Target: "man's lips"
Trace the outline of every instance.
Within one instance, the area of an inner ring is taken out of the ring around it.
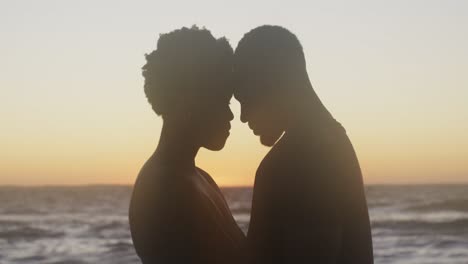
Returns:
[[[258,135],[256,136],[260,135],[259,131],[249,123],[248,125],[251,130],[253,131],[254,135]]]

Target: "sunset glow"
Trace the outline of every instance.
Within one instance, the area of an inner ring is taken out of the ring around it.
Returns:
[[[281,3],[251,3],[247,1],[187,3],[182,9],[178,3],[148,1],[137,4],[133,2],[95,1],[11,1],[0,3],[0,30],[2,37],[0,48],[1,131],[0,144],[0,185],[132,184],[140,168],[156,147],[162,122],[152,111],[144,95],[141,68],[144,63],[144,54],[155,48],[158,35],[183,26],[206,26],[217,37],[226,36],[234,48],[245,32],[259,25],[272,23],[286,27],[297,35],[303,46],[312,85],[335,118],[345,127],[358,155],[366,184],[379,183],[445,183],[468,182],[468,73],[468,15],[468,1],[394,1],[383,4],[370,0],[357,7],[349,2],[305,2],[283,7]],[[268,150],[239,118],[240,108],[234,97],[230,102],[235,117],[226,147],[220,152],[200,151],[196,163],[212,175],[219,185],[252,185],[257,167]],[[211,12],[211,7],[231,12],[221,14]]]

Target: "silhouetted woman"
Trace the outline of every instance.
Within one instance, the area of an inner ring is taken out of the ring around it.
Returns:
[[[145,93],[156,114],[162,115],[163,125],[158,145],[154,153],[144,165],[139,174],[134,187],[129,214],[132,237],[136,251],[143,263],[237,263],[237,258],[241,255],[239,250],[244,236],[234,220],[226,202],[217,185],[209,175],[195,165],[195,157],[201,146],[210,150],[222,150],[228,136],[233,115],[229,107],[229,102],[233,92],[231,82],[233,51],[226,39],[215,39],[207,29],[183,28],[160,36],[156,50],[146,56],[147,62],[143,69]]]

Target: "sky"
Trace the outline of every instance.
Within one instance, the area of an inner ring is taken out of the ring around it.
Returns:
[[[156,147],[163,121],[153,113],[144,95],[141,68],[145,61],[144,55],[155,48],[159,34],[195,24],[208,29],[217,37],[226,36],[234,48],[245,33],[258,26],[266,24],[281,25],[295,33],[303,45],[310,79],[314,88],[331,113],[345,127],[357,153],[366,184],[395,183],[449,183],[468,182],[468,42],[468,1],[442,0],[344,1],[116,1],[68,1],[64,0],[20,1],[0,0],[0,185],[132,184],[140,168]],[[196,164],[210,173],[219,185],[252,185],[257,166],[269,149],[261,145],[258,138],[239,119],[239,104],[232,98],[231,105],[235,117],[226,147],[218,152],[200,150]]]

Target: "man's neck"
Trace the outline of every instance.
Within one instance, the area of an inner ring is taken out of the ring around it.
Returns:
[[[296,111],[292,112],[291,116],[289,119],[290,122],[287,126],[286,133],[293,133],[305,131],[313,129],[317,129],[321,127],[329,125],[331,123],[335,122],[334,118],[320,101],[318,98],[319,97],[315,98],[306,98],[301,102],[299,103],[299,107],[296,106]]]

